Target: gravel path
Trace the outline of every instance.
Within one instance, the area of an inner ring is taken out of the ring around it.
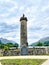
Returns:
[[[5,59],[49,59],[49,56],[7,56],[3,57],[0,57],[0,60]]]
[[[0,65],[3,65],[1,63],[0,61]]]
[[[49,59],[45,61],[42,65],[49,65]]]

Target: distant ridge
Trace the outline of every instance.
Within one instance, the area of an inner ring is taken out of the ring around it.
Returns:
[[[39,40],[39,41],[44,43],[45,41],[49,41],[49,37],[46,37]]]
[[[2,38],[0,38],[0,42],[5,43],[17,43],[15,41],[9,40]]]
[[[49,37],[44,37],[46,38],[42,38],[38,41],[29,45],[30,46],[36,46],[38,42],[40,42],[44,44],[48,44],[49,46]]]

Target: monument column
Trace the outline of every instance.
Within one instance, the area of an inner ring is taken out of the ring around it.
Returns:
[[[25,45],[26,47],[27,45],[27,17],[24,16],[24,13],[23,15],[20,19],[20,24],[21,22],[20,26],[21,24],[20,31],[20,41],[21,45],[20,43],[21,47]]]
[[[27,40],[27,17],[25,17],[24,13],[23,15],[20,19],[20,27],[21,25],[20,30],[20,46],[21,48],[25,46],[27,48],[28,45]]]

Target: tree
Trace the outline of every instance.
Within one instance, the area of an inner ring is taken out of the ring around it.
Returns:
[[[39,42],[38,42],[37,46],[43,46],[43,43]]]
[[[4,50],[9,50],[9,47],[5,45],[4,46]]]
[[[4,47],[4,45],[1,41],[0,39],[0,49],[3,49]]]
[[[44,46],[49,46],[49,41],[45,41],[44,44]]]
[[[13,47],[14,44],[12,43],[8,43],[7,44],[9,47]]]
[[[16,43],[15,42],[14,47],[18,48],[19,45]]]
[[[13,44],[15,43],[2,43],[0,40],[0,49],[10,49],[8,48],[14,47],[18,48],[19,45],[17,43]]]

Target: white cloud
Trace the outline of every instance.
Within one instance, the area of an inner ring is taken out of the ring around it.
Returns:
[[[41,11],[43,12],[47,10],[48,8],[49,10],[49,5],[44,5],[46,6],[42,6]]]
[[[16,42],[21,43],[17,41],[21,40],[20,39],[19,36],[20,38],[20,34],[19,30],[16,30],[16,31],[5,33],[0,33],[0,37],[2,38],[2,37],[6,39],[16,41]]]
[[[0,2],[11,2],[13,0],[0,0]]]
[[[49,24],[49,17],[46,17],[45,19]]]
[[[4,14],[1,14],[0,17],[4,18],[2,17],[6,17],[10,14],[8,13]]]
[[[0,24],[2,22],[2,23],[5,23],[12,26],[12,25],[15,25],[18,26],[18,29],[14,30],[13,32],[7,32],[7,33],[0,33],[0,37],[8,38],[7,39],[13,40],[20,43],[20,34],[19,33],[20,33],[20,21],[19,20],[22,14],[25,13],[26,16],[27,16],[28,19],[28,22],[27,22],[27,28],[28,28],[28,41],[30,43],[36,42],[38,40],[43,37],[42,37],[47,36],[49,35],[49,30],[48,30],[49,29],[49,15],[48,15],[49,13],[46,12],[47,10],[49,10],[49,4],[47,4],[48,1],[46,0],[46,1],[43,1],[43,0],[34,0],[32,1],[32,0],[28,0],[23,2],[22,0],[21,2],[17,1],[17,0],[0,0],[1,5],[2,4],[1,7],[2,8],[1,10],[1,12],[5,9],[5,12],[2,13],[0,13]],[[5,5],[3,6],[3,4],[8,4],[8,6]],[[8,7],[10,3],[11,4],[11,7]],[[0,30],[2,29],[2,27],[0,27]],[[23,4],[25,2],[26,4],[25,5]],[[40,29],[37,29],[37,28],[40,28]],[[5,8],[3,9],[3,8]],[[32,28],[30,29],[30,28]],[[3,9],[3,10],[2,10]],[[32,30],[31,30],[32,29]],[[35,30],[34,30],[35,29]]]
[[[13,18],[3,19],[5,20],[3,21],[9,25],[19,25],[20,24],[19,21],[19,17],[11,17]]]
[[[25,6],[20,6],[19,9],[20,11],[24,10]]]

